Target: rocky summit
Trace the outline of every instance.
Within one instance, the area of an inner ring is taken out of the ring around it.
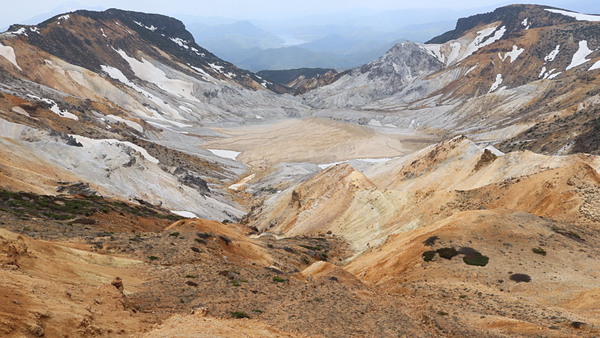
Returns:
[[[379,58],[357,68],[339,72],[332,69],[302,69],[253,73],[239,68],[198,45],[181,21],[166,16],[111,9],[101,12],[81,10],[58,15],[36,25],[14,25],[0,35],[0,285],[0,335],[12,337],[105,336],[109,337],[380,336],[591,337],[600,335],[600,129],[600,16],[539,5],[513,5],[458,20],[456,28],[424,43],[400,42]]]

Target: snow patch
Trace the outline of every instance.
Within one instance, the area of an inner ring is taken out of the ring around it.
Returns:
[[[460,54],[461,44],[458,42],[454,42],[450,44],[451,48],[452,48],[450,53],[447,58],[447,65],[451,64],[453,62],[459,58]]]
[[[257,114],[255,114],[255,118],[258,119],[263,119],[263,117]]]
[[[10,62],[17,68],[21,71],[22,71],[22,69],[18,64],[16,60],[16,55],[13,48],[10,46],[4,46],[4,45],[0,43],[0,55],[2,56]]]
[[[547,11],[554,13],[561,14],[567,16],[572,17],[580,21],[585,21],[600,22],[600,16],[596,15],[591,15],[574,12],[564,11],[565,10],[551,9],[544,9]]]
[[[547,55],[544,59],[545,62],[550,62],[554,61],[554,60],[558,54],[560,50],[560,45],[561,44],[557,45],[555,49]]]
[[[170,210],[170,212],[179,216],[187,218],[198,218],[198,216],[192,212],[186,211],[184,211]]]
[[[490,145],[490,146],[485,147],[485,149],[489,150],[491,153],[497,156],[504,156],[505,154],[496,148]]]
[[[525,18],[522,22],[521,24],[525,27],[524,29],[526,30],[530,28],[530,24],[528,22],[528,18]]]
[[[499,88],[500,84],[502,84],[503,80],[502,76],[501,74],[497,74],[495,82],[492,85],[488,93],[490,93],[494,91]]]
[[[508,58],[510,57],[510,62],[513,63],[525,50],[524,48],[520,48],[515,45],[514,45],[511,52],[506,52],[503,57],[500,52],[498,55],[502,62],[503,62]]]
[[[487,28],[477,32],[477,36],[467,47],[465,54],[463,55],[463,59],[471,55],[476,52],[476,51],[497,41],[503,36],[506,31],[506,27],[503,26],[499,29],[496,27]],[[495,35],[490,36],[493,32]]]
[[[422,45],[421,48],[422,48],[430,55],[434,57],[439,61],[442,63],[445,63],[445,56],[442,52],[441,49],[442,45],[436,44],[433,44],[429,45]]]
[[[184,40],[180,38],[170,38],[170,40],[182,47],[186,49],[190,49],[191,48],[187,45],[187,41]]]
[[[220,66],[215,64],[209,63],[208,65],[215,70],[221,73],[222,73],[222,68],[223,70],[224,66]]]
[[[158,28],[152,25],[151,26],[147,26],[141,23],[142,22],[134,21],[134,23],[138,25],[151,31],[156,31]]]
[[[600,61],[595,62],[597,63],[593,63],[595,64],[591,66],[589,70],[591,71],[593,70],[600,69]]]
[[[74,120],[79,120],[77,116],[65,110],[61,110],[56,102],[50,99],[37,97],[37,96],[29,94],[27,94],[27,96],[44,102],[48,104],[53,105],[48,109],[50,110],[58,116]]]
[[[240,152],[232,151],[228,150],[212,149],[205,149],[217,156],[234,160],[236,160],[237,156],[242,153]]]
[[[138,132],[143,133],[144,131],[143,127],[139,124],[135,122],[118,116],[112,115],[106,115],[106,118],[120,122],[138,131]]]
[[[547,79],[553,79],[562,73],[563,72],[559,72],[548,76]]]
[[[87,147],[92,147],[96,145],[101,145],[105,143],[111,145],[123,145],[129,147],[138,152],[147,160],[152,163],[157,164],[159,163],[159,160],[151,156],[147,151],[147,150],[137,145],[127,141],[121,141],[114,139],[93,139],[85,137],[78,135],[70,135],[76,138],[78,142],[82,144],[84,148]]]
[[[67,21],[70,17],[70,15],[68,14],[64,15],[63,15],[57,18],[59,20]]]
[[[103,28],[100,28],[101,32],[103,37],[107,38],[107,36],[104,31]]]
[[[466,75],[470,73],[471,71],[475,70],[478,66],[478,64],[473,66],[469,69],[468,69],[466,73],[464,74]]]
[[[383,126],[380,121],[379,121],[372,119],[367,123],[367,124],[371,126],[373,126],[382,127]]]
[[[251,180],[255,177],[255,174],[250,174],[252,175],[247,176],[237,183],[229,186],[229,189],[237,191],[244,186]]]
[[[567,71],[578,66],[592,60],[585,58],[594,52],[588,48],[588,44],[586,40],[583,40],[579,42],[579,47],[578,51],[574,54],[570,65],[566,68],[566,72]]]

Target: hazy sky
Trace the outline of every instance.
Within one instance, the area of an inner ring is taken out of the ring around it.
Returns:
[[[474,1],[456,0],[433,0],[425,1],[403,0],[259,0],[198,0],[194,1],[186,0],[77,0],[76,2],[59,0],[27,0],[13,1],[3,0],[4,3],[0,12],[0,28],[4,28],[13,23],[19,23],[52,11],[61,5],[66,11],[84,7],[92,9],[117,8],[171,15],[182,13],[201,16],[215,16],[228,18],[251,19],[277,19],[352,10],[366,9],[381,10],[415,8],[450,8],[459,9],[480,8],[488,6],[499,6],[510,3],[541,3],[552,5],[574,3],[571,9],[584,11],[586,2],[596,8],[598,0],[546,0],[534,1],[478,0]]]

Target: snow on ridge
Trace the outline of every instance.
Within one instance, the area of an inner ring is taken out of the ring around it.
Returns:
[[[512,51],[508,52],[505,53],[503,57],[500,52],[498,55],[502,62],[504,62],[509,56],[510,58],[510,62],[513,63],[525,50],[524,48],[520,48],[515,45],[514,44]]]
[[[438,44],[430,44],[428,45],[420,45],[421,48],[425,50],[428,54],[436,58],[440,62],[445,64],[445,56],[441,51],[441,49],[442,45]]]
[[[57,115],[61,117],[62,117],[78,121],[78,117],[76,115],[69,112],[65,110],[61,110],[56,102],[50,99],[46,98],[41,98],[37,96],[29,94],[27,94],[27,96],[44,102],[48,104],[53,105],[48,109]]]
[[[592,60],[586,58],[595,51],[590,50],[588,46],[588,42],[585,40],[583,40],[579,42],[579,47],[578,51],[574,54],[572,60],[570,64],[565,70],[567,71],[578,66]]]
[[[63,15],[57,18],[57,20],[61,20],[66,21],[70,18],[70,15],[68,14],[64,15]]]
[[[186,49],[190,49],[191,48],[187,45],[187,41],[184,40],[180,38],[168,38],[172,41],[182,47]]]
[[[0,34],[2,36],[21,35],[23,35],[28,36],[27,31],[25,27],[22,27],[15,31],[8,31],[1,33]],[[37,31],[38,30],[34,31],[37,32]],[[36,28],[37,30],[37,27]]]
[[[591,15],[568,11],[555,9],[545,9],[546,11],[567,16],[572,17],[580,21],[585,21],[600,22],[600,16],[596,15]]]
[[[22,71],[22,69],[18,64],[16,60],[16,55],[13,48],[10,46],[4,46],[4,45],[0,43],[0,56],[2,56],[10,62],[17,68],[21,71]]]
[[[151,31],[156,31],[158,28],[153,25],[149,26],[147,26],[140,22],[136,21],[133,22],[138,25],[139,25],[139,26],[147,29]]]
[[[500,84],[502,84],[503,81],[502,74],[497,74],[495,82],[492,85],[488,93],[490,93],[494,91],[499,88]]]
[[[554,60],[558,54],[560,50],[560,45],[561,44],[557,45],[555,49],[547,55],[544,59],[545,62],[550,62],[554,61]]]
[[[208,65],[212,68],[221,73],[222,73],[222,69],[225,67],[223,66],[218,65],[210,63]]]
[[[502,28],[494,27],[487,28],[477,32],[477,37],[468,45],[464,55],[463,54],[462,59],[466,58],[474,53],[478,50],[495,42],[502,38],[502,37],[507,30],[505,26],[500,27]],[[491,34],[494,33],[494,35]]]

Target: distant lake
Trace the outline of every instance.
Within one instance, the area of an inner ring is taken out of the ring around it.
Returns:
[[[284,42],[282,46],[293,46],[303,44],[308,42],[309,41],[299,39],[289,35],[278,35],[278,37],[284,40]]]

